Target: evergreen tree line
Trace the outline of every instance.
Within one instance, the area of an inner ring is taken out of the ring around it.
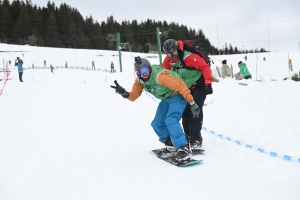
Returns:
[[[108,35],[113,34],[120,33],[120,40],[123,45],[122,50],[137,52],[144,52],[157,51],[157,41],[156,28],[159,27],[161,34],[161,42],[163,43],[167,38],[195,40],[200,43],[207,52],[211,54],[228,54],[243,53],[237,47],[233,48],[230,43],[229,48],[222,49],[218,49],[211,45],[209,40],[205,36],[201,29],[197,31],[186,26],[174,22],[169,24],[165,21],[156,21],[149,19],[140,23],[135,20],[129,21],[125,20],[120,23],[116,22],[112,16],[107,17],[107,20],[100,23],[91,16],[84,19],[78,10],[64,3],[57,8],[53,2],[48,1],[47,6],[42,8],[32,4],[31,0],[22,1],[18,0],[13,0],[11,4],[9,0],[0,0],[0,41],[4,43],[25,45],[25,44],[49,47],[79,48],[90,49],[117,50],[116,41],[112,41],[108,40]],[[265,52],[264,48],[260,50],[256,49],[255,52]]]

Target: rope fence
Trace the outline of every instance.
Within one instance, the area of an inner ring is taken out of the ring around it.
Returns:
[[[300,158],[295,157],[285,154],[281,154],[275,151],[268,150],[262,147],[254,147],[254,145],[248,144],[248,143],[233,139],[233,138],[225,136],[222,134],[216,133],[216,132],[205,127],[202,127],[202,130],[219,138],[220,139],[231,142],[237,145],[246,147],[246,148],[254,150],[260,153],[262,153],[268,155],[272,157],[280,158],[286,161],[297,162],[295,163],[300,163]],[[147,92],[146,92],[143,90],[144,93],[150,98],[157,103],[159,103],[159,101],[157,99]]]

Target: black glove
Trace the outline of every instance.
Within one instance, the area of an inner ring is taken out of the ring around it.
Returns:
[[[208,94],[212,94],[213,92],[211,84],[206,84],[205,87],[205,92],[208,96]]]
[[[116,86],[110,86],[110,87],[115,89],[116,93],[117,93],[124,97],[124,98],[128,98],[129,97],[129,93],[122,87],[118,84],[117,80],[114,81],[114,82]]]

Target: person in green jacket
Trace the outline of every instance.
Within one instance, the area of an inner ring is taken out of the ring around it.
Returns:
[[[246,65],[246,64],[241,61],[240,62],[239,60],[238,65],[240,69],[239,73],[235,74],[236,80],[240,80],[244,78],[247,79],[252,79],[252,76],[249,71]]]
[[[115,63],[111,62],[111,67],[110,65],[111,69],[111,73],[115,72],[114,68],[114,64]]]

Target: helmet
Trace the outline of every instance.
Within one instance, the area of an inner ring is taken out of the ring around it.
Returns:
[[[147,59],[143,58],[141,58],[138,56],[139,57],[135,57],[135,61],[134,65],[135,71],[138,71],[143,68],[150,67],[150,63]]]
[[[178,49],[178,45],[176,41],[173,39],[169,39],[165,41],[163,45],[163,49],[166,54],[170,53],[177,50]]]

